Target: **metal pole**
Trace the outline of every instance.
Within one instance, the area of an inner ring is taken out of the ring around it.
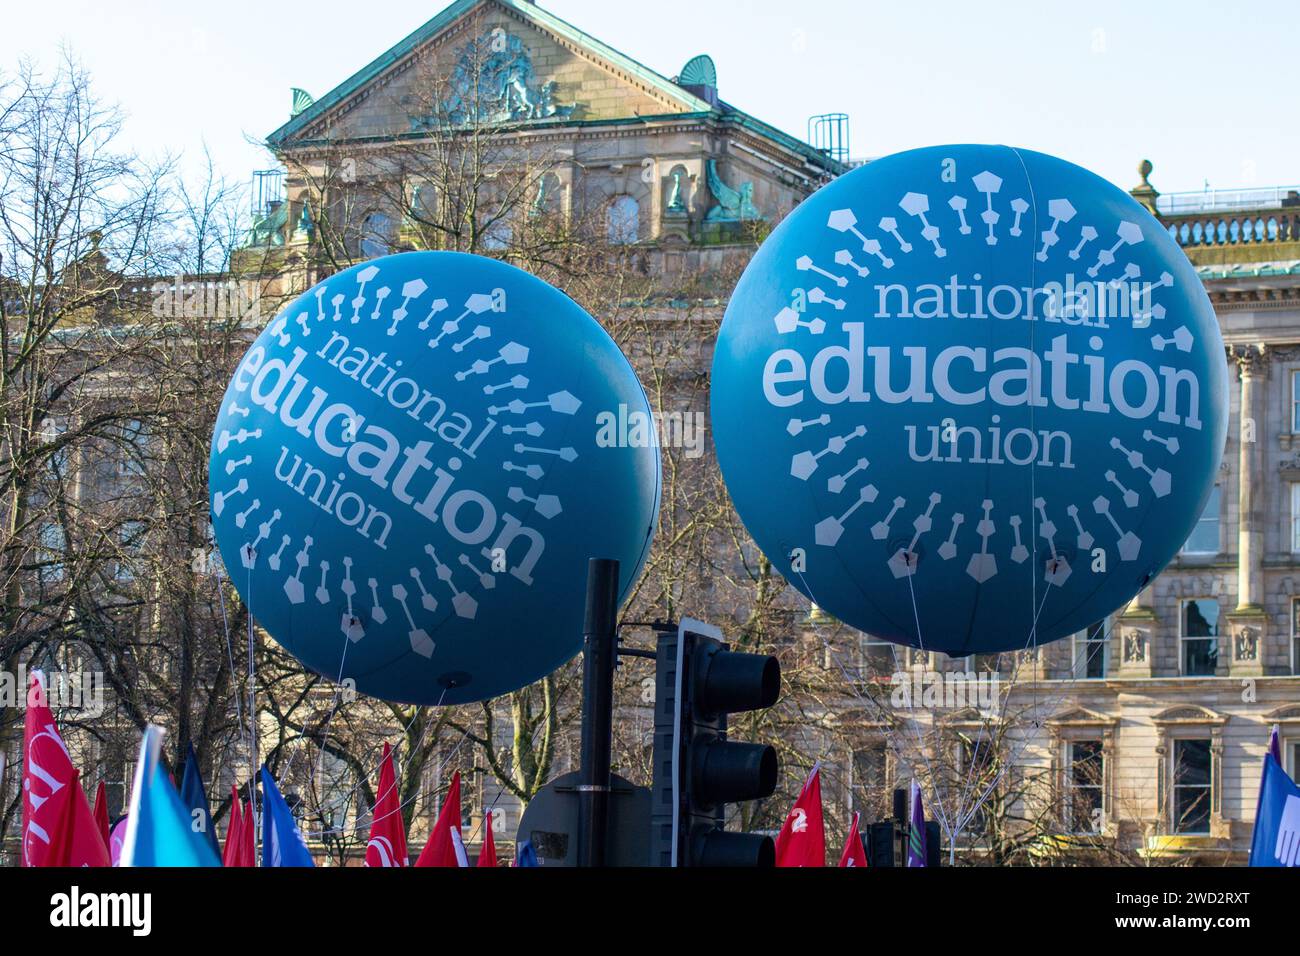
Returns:
[[[612,559],[591,558],[589,562],[584,633],[584,656],[580,783],[578,787],[578,866],[604,867],[609,804],[612,727],[613,681],[616,656],[619,562]]]

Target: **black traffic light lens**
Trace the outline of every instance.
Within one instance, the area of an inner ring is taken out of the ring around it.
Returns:
[[[740,712],[771,707],[778,701],[780,690],[780,665],[776,657],[727,651],[714,647],[703,647],[696,661],[696,689],[695,706],[704,713],[712,714]]]
[[[770,837],[753,834],[731,832],[715,829],[706,829],[692,833],[690,866],[702,867],[775,867],[774,841]]]
[[[693,775],[693,794],[699,802],[713,804],[763,798],[772,794],[777,786],[778,762],[776,751],[769,745],[732,741],[714,740],[706,743],[697,744],[691,759]]]

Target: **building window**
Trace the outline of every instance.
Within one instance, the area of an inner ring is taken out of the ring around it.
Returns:
[[[1291,605],[1292,609],[1291,634],[1291,646],[1290,661],[1292,674],[1300,674],[1300,598],[1293,598]]]
[[[1300,483],[1291,483],[1291,552],[1300,554]]]
[[[1292,433],[1300,433],[1300,370],[1296,370],[1291,373],[1292,387]]]
[[[119,435],[122,447],[117,463],[118,476],[124,478],[137,478],[145,476],[150,438],[147,425],[139,420],[130,419],[120,425]]]
[[[1208,833],[1210,828],[1211,780],[1211,745],[1209,739],[1185,739],[1174,741],[1173,830],[1177,833]]]
[[[976,731],[970,731],[975,740],[963,733],[954,753],[954,768],[957,781],[964,781],[968,793],[990,793],[999,775],[998,756],[993,741]],[[989,818],[985,803],[981,802],[968,823],[968,834],[973,837],[983,836],[986,832]]]
[[[1070,833],[1084,833],[1099,832],[1102,824],[1104,771],[1104,757],[1102,741],[1094,740],[1071,740],[1065,744],[1067,761],[1066,820]]]
[[[899,662],[896,656],[895,645],[886,641],[882,641],[864,633],[859,639],[859,678],[865,680],[890,676],[899,668]]]
[[[367,216],[364,222],[360,243],[360,252],[362,257],[368,259],[387,255],[391,252],[392,222],[389,216],[380,212],[375,212]]]
[[[1108,660],[1107,648],[1108,644],[1108,635],[1105,619],[1089,627],[1073,636],[1073,678],[1078,679],[1100,679],[1106,676]]]
[[[65,552],[66,542],[62,526],[54,522],[48,522],[40,526],[38,533],[39,544],[38,553],[38,577],[43,584],[50,584],[63,580],[65,572],[63,560]]]
[[[122,523],[118,530],[120,550],[114,574],[118,581],[127,582],[134,580],[135,576],[134,563],[141,557],[146,529],[145,523],[138,520],[127,520]]]
[[[1300,742],[1286,742],[1283,751],[1283,757],[1286,764],[1285,768],[1293,780],[1296,779],[1297,773],[1300,772]]]
[[[1221,501],[1220,488],[1216,485],[1212,489],[1202,513],[1182,549],[1184,554],[1217,554],[1220,550],[1220,507]]]
[[[853,785],[850,789],[850,802],[854,808],[873,814],[884,812],[888,799],[888,770],[886,745],[879,742],[854,751],[852,757]]]
[[[1219,607],[1217,601],[1210,599],[1183,600],[1181,612],[1182,673],[1186,676],[1213,676],[1216,670],[1218,651],[1218,639]]]
[[[55,478],[62,478],[68,476],[68,450],[66,444],[49,455],[46,466],[51,476]],[[43,443],[52,444],[60,440],[69,428],[66,420],[50,418],[45,420],[42,424],[41,436]]]
[[[635,198],[627,195],[622,195],[614,198],[609,204],[607,211],[607,238],[610,244],[617,245],[635,244],[639,237],[639,204]]]

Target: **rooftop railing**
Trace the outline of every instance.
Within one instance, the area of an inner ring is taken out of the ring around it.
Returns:
[[[1156,201],[1157,210],[1162,216],[1204,212],[1222,212],[1287,208],[1293,206],[1300,210],[1300,186],[1272,186],[1246,189],[1212,189],[1164,194],[1159,196]]]

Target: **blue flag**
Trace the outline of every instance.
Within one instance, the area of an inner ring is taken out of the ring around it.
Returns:
[[[261,771],[263,799],[263,830],[262,867],[314,867],[314,862],[290,809],[278,789],[268,769],[264,766]]]
[[[120,865],[126,867],[174,867],[221,866],[220,858],[197,828],[195,819],[164,772],[159,759],[162,731],[153,724],[146,727],[136,768]]]
[[[1253,867],[1294,867],[1300,864],[1300,788],[1286,773],[1272,752],[1266,754],[1260,797],[1256,815],[1249,864]]]
[[[219,858],[221,853],[214,829],[208,801],[199,770],[197,756],[191,741],[189,745],[180,786],[180,796],[182,801],[189,810],[194,826],[202,826],[202,833],[214,852]]]
[[[539,867],[539,864],[536,852],[530,840],[524,840],[519,844],[517,856],[517,867],[521,868],[526,867]]]

